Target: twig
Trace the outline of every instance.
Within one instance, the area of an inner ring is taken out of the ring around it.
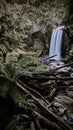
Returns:
[[[58,55],[57,54],[55,55],[48,57],[50,56],[46,56],[42,58],[43,57],[39,58],[39,61],[45,61],[54,57]]]
[[[51,102],[56,92],[57,88],[53,88],[53,89],[49,95],[49,99]]]

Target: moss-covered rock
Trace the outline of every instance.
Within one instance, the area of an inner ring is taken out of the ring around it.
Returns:
[[[37,54],[39,51],[39,56],[47,53],[48,55],[48,51],[51,35],[52,30],[61,24],[65,23],[67,22],[67,18],[69,10],[68,7],[69,7],[68,3],[69,2],[64,0],[62,1],[57,1],[59,0],[53,1],[49,1],[45,2],[45,0],[39,0],[41,1],[36,0],[32,1],[31,0],[29,1],[25,0],[20,2],[19,0],[14,1],[8,1],[8,3],[6,3],[2,1],[1,8],[1,14],[0,18],[1,24],[0,28],[1,42],[4,44],[7,44],[8,48],[10,47],[10,51],[14,49],[15,48],[19,47],[27,51],[32,51],[32,50],[36,52]],[[34,5],[37,5],[38,2],[40,6],[36,8]],[[28,2],[30,4],[24,4]],[[10,3],[12,2],[12,4]],[[5,42],[6,40],[6,43]]]

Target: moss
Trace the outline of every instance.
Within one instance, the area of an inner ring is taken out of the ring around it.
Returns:
[[[20,32],[22,32],[23,34],[24,29],[23,31],[23,27],[19,26],[15,28],[15,31]]]

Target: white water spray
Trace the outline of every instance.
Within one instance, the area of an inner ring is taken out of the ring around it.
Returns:
[[[50,48],[49,53],[49,57],[50,57],[54,56],[53,58],[50,59],[61,60],[62,59],[61,54],[61,50],[62,40],[63,34],[63,30],[65,26],[60,26],[62,27],[59,27],[53,30],[51,38]],[[56,55],[55,57],[54,55],[55,55]]]

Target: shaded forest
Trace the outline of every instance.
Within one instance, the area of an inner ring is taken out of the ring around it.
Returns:
[[[56,0],[55,1],[51,0],[1,0],[0,3],[0,130],[50,130],[48,129],[57,130],[73,130],[73,4],[72,0],[64,0],[60,1]],[[65,25],[64,35],[63,39],[62,48],[62,57],[63,57],[62,61],[57,61],[49,59],[50,60],[45,60],[45,57],[48,55],[49,51],[51,35],[54,28],[61,26],[61,25]],[[67,70],[68,66],[70,68]]]

